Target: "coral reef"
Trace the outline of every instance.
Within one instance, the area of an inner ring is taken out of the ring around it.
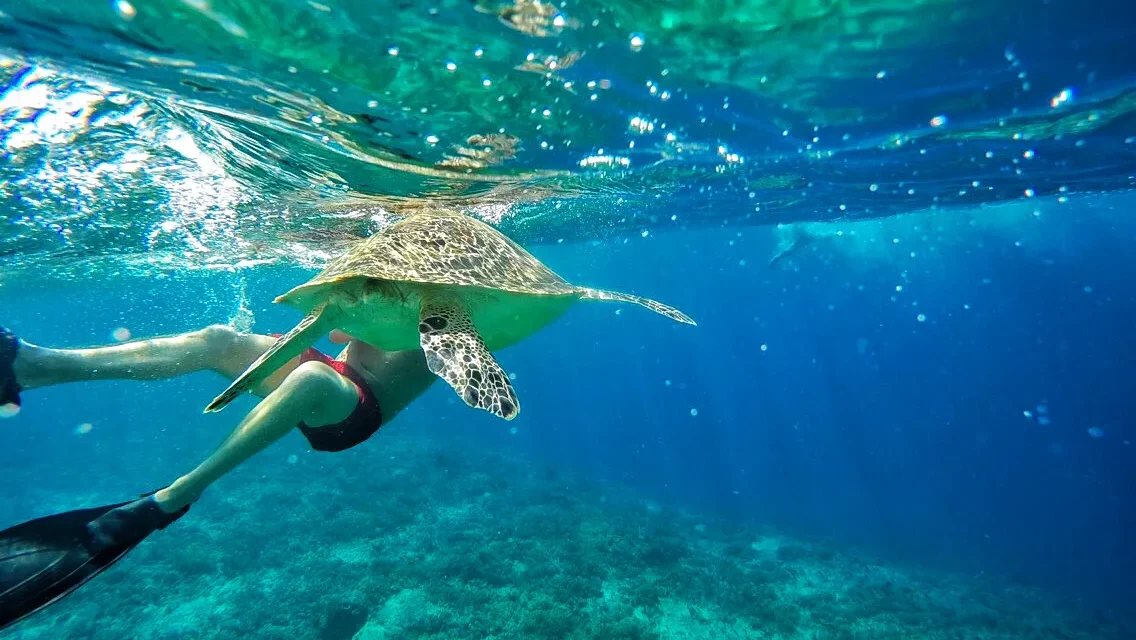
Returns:
[[[742,523],[708,518],[650,502],[627,492],[508,457],[393,431],[356,451],[333,457],[308,453],[291,466],[270,458],[238,471],[213,490],[179,524],[154,536],[120,564],[66,600],[0,636],[5,639],[178,640],[332,640],[557,638],[631,640],[668,639],[842,640],[1101,639],[1133,637],[1133,630],[1030,589],[986,577],[957,576],[881,564],[856,552]],[[96,481],[90,502],[108,499]]]

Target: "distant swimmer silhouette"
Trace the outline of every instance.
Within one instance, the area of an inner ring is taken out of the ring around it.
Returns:
[[[768,264],[769,267],[774,267],[786,257],[797,252],[816,241],[823,234],[817,233],[814,223],[795,223],[793,224],[778,225],[775,230],[778,238],[778,245]]]

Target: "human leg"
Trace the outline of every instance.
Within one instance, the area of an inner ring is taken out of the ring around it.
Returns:
[[[169,378],[204,370],[212,370],[232,380],[276,341],[270,336],[240,333],[228,326],[214,325],[200,330],[171,336],[132,341],[121,344],[79,349],[52,349],[20,341],[13,367],[16,382],[25,390],[71,382],[108,379],[152,380]],[[272,390],[297,363],[290,363],[256,390],[263,395]]]
[[[207,487],[240,464],[284,436],[301,422],[311,427],[319,427],[337,423],[347,418],[358,405],[358,393],[355,384],[325,364],[317,362],[306,362],[299,365],[245,417],[213,453],[193,470],[179,478],[168,487],[157,492],[155,497],[164,511],[173,512],[193,502]]]
[[[316,428],[340,423],[353,413],[361,395],[353,382],[321,362],[307,362],[293,368],[254,410],[244,419],[218,449],[200,465],[164,490],[127,502],[58,513],[18,524],[0,532],[0,630],[50,605],[102,572],[157,530],[165,528],[181,517],[206,487],[301,423]],[[176,363],[161,376],[160,359],[142,358],[154,378],[208,368],[228,373],[222,366],[190,368],[184,363]],[[141,377],[136,369],[127,371],[122,377]],[[237,368],[234,377],[245,364],[227,363]],[[15,341],[9,340],[0,346],[11,346]]]

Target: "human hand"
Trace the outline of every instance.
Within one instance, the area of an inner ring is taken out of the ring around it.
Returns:
[[[329,339],[333,344],[345,344],[355,339],[341,330],[335,329],[330,332]]]

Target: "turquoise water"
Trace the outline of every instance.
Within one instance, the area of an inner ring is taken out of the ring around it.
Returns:
[[[340,454],[316,453],[292,433],[219,482],[179,521],[61,603],[0,633],[6,638],[699,638],[1133,638],[1134,433],[1132,176],[1136,175],[1132,11],[1121,3],[997,2],[516,3],[230,2],[134,0],[110,3],[0,2],[0,193],[0,323],[36,345],[75,347],[188,331],[216,322],[262,333],[286,332],[301,316],[272,302],[347,246],[426,204],[450,207],[492,223],[572,282],[655,297],[695,317],[698,327],[681,326],[634,307],[583,303],[529,339],[496,354],[525,406],[513,423],[470,409],[440,384],[362,446]],[[92,382],[29,391],[19,415],[0,422],[0,527],[66,509],[117,501],[166,484],[209,454],[255,401],[247,396],[219,415],[201,412],[227,381],[207,372],[173,380]]]

